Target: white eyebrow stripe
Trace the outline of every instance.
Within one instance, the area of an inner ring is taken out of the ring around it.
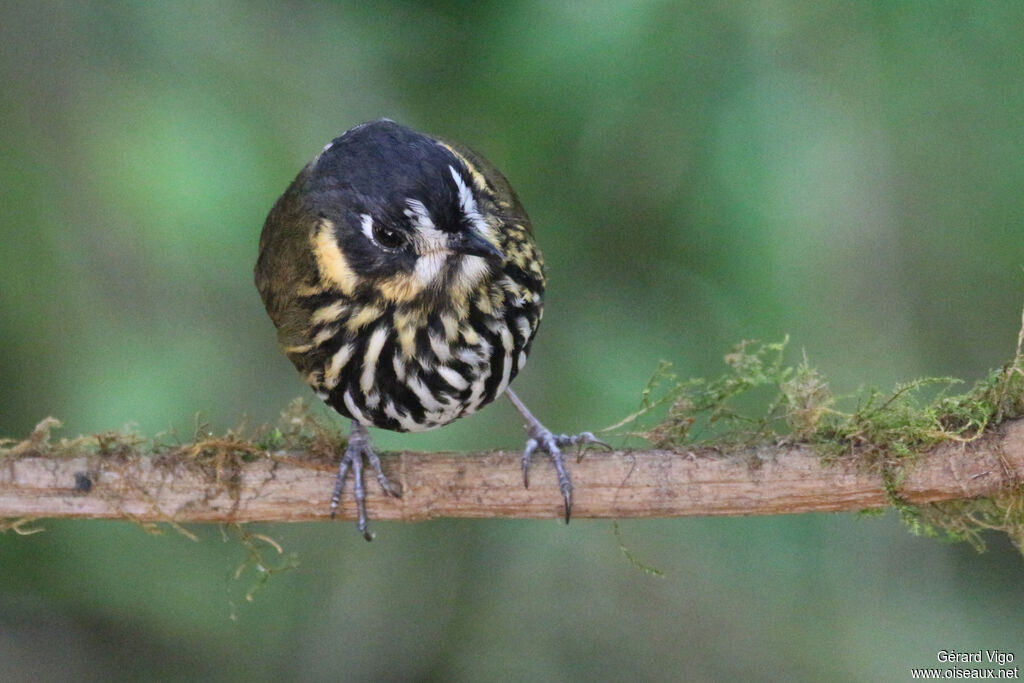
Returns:
[[[366,238],[371,241],[375,241],[373,237],[373,219],[371,215],[365,213],[361,215],[361,229]]]
[[[417,227],[423,229],[435,229],[435,225],[426,206],[419,200],[412,198],[408,198],[406,202],[409,208],[404,211],[405,215],[415,221]]]
[[[460,174],[454,166],[449,165],[450,172],[457,186],[459,195],[460,209],[469,221],[474,229],[482,236],[486,237],[490,235],[490,227],[480,213],[474,196],[472,190],[468,187]]]

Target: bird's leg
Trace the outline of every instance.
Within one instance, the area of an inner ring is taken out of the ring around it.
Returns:
[[[527,441],[522,457],[522,467],[524,486],[529,488],[529,470],[533,453],[538,450],[547,452],[555,466],[558,482],[564,500],[566,524],[570,521],[573,486],[565,464],[561,448],[578,445],[581,450],[588,444],[598,444],[610,449],[610,445],[598,439],[590,432],[583,432],[576,435],[554,434],[538,420],[512,390],[508,389],[505,393],[524,419],[527,432]]]
[[[331,518],[335,517],[343,492],[348,471],[352,470],[354,484],[353,488],[357,509],[357,524],[359,530],[367,541],[373,540],[374,535],[368,531],[368,522],[365,503],[366,495],[363,472],[364,468],[364,457],[374,471],[378,482],[385,494],[397,497],[401,496],[400,488],[389,481],[382,471],[381,461],[370,445],[370,436],[366,427],[353,419],[345,452],[341,460],[334,490],[331,499]]]

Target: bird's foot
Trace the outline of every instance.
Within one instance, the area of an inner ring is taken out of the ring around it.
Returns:
[[[401,488],[387,479],[382,470],[381,461],[370,445],[370,436],[366,427],[357,422],[353,421],[345,452],[341,460],[334,490],[331,499],[331,518],[335,517],[343,493],[348,471],[352,471],[357,512],[357,525],[360,532],[367,541],[372,541],[374,536],[368,529],[368,521],[366,509],[366,490],[364,482],[364,457],[374,472],[379,485],[385,494],[395,497],[401,497]]]
[[[556,469],[558,484],[563,497],[566,523],[570,522],[573,486],[565,464],[564,456],[561,449],[573,446],[578,446],[580,454],[587,444],[596,444],[611,448],[607,443],[598,439],[590,432],[583,432],[576,435],[554,434],[537,421],[531,425],[527,425],[528,437],[522,457],[522,467],[524,486],[529,488],[529,471],[533,453],[539,450],[548,453]]]

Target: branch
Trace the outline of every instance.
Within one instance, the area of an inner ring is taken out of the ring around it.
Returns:
[[[101,455],[68,441],[57,450],[35,435],[0,457],[0,518],[101,518],[156,522],[210,522],[299,521],[327,519],[336,468],[331,459],[303,452],[266,452],[243,442],[228,442],[230,457],[201,459],[195,444],[149,454],[124,444]],[[592,452],[573,467],[574,517],[607,518],[780,514],[881,508],[891,504],[878,469],[867,468],[852,457],[826,466],[808,446],[779,445],[751,448],[726,456],[711,448],[680,452],[656,450]],[[442,517],[556,518],[564,514],[553,471],[541,457],[536,460],[529,490],[522,488],[519,452],[498,451],[474,454],[404,452],[382,456],[386,473],[405,491],[401,499],[386,498],[369,476],[368,506],[373,519],[413,521]],[[993,496],[1024,483],[1024,419],[1017,418],[968,443],[943,443],[906,466],[896,492],[908,503],[915,504]],[[348,491],[339,516],[350,518],[355,509]]]

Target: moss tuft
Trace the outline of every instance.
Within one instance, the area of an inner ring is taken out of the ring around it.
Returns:
[[[981,529],[1004,530],[1024,552],[1024,494],[1019,488],[996,497],[917,506],[910,504],[898,494],[904,465],[941,442],[969,442],[1008,419],[1024,416],[1024,315],[1013,359],[961,394],[949,393],[961,380],[949,377],[924,378],[901,384],[888,392],[871,389],[849,397],[835,398],[823,376],[809,362],[805,353],[796,366],[783,363],[788,338],[776,343],[741,342],[723,357],[728,370],[718,378],[678,380],[669,362],[660,363],[641,395],[639,410],[604,431],[645,440],[656,448],[689,449],[696,445],[713,446],[727,453],[731,447],[777,442],[800,443],[812,446],[826,462],[838,457],[851,458],[877,470],[892,505],[913,533],[965,541],[982,548]]]

